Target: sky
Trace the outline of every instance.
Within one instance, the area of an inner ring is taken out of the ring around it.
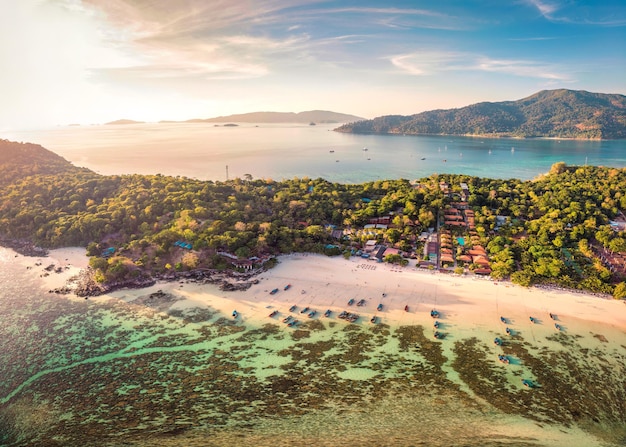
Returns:
[[[463,0],[413,1],[205,0],[0,0],[0,130],[32,129],[71,124],[96,124],[123,118],[143,121],[182,120],[260,111],[298,112],[308,110],[330,110],[369,118],[393,114],[408,115],[428,110],[462,107],[476,102],[518,100],[541,90],[562,88],[626,95],[626,2],[622,0]]]

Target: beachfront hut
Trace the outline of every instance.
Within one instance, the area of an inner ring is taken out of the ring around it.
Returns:
[[[473,256],[473,263],[474,263],[481,266],[489,266],[489,262],[487,258],[483,256]]]
[[[459,255],[461,256],[457,256],[457,260],[460,261],[470,263],[472,262],[472,257],[468,255]]]
[[[452,256],[448,254],[443,254],[440,259],[442,261],[440,262],[445,262],[454,263],[454,260]]]

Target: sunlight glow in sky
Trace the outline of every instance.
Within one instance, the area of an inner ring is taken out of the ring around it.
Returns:
[[[459,107],[482,101],[517,100],[544,89],[563,88],[626,94],[626,1],[520,0],[515,1],[483,0],[399,1],[225,0],[0,0],[0,88],[2,99],[0,130],[76,124],[100,123],[125,118],[145,121],[180,120],[259,111],[299,111],[321,109],[369,117],[392,114],[406,115],[433,109]]]

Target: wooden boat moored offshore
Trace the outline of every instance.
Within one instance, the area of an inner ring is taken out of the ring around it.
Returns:
[[[502,344],[502,340],[500,338],[496,337],[494,340],[494,344],[497,346],[501,346]]]
[[[434,309],[432,311],[431,309],[430,316],[433,318],[438,318],[440,315],[438,311]]]
[[[377,309],[378,311],[382,311],[383,309],[383,305],[381,302],[379,305],[378,303]]]
[[[331,310],[329,309],[327,309],[324,314],[325,317],[330,317],[331,314]]]
[[[273,310],[269,315],[270,318],[272,318],[278,314],[278,311],[277,310]]]
[[[297,307],[296,305],[292,305],[289,309],[290,312],[294,312],[295,311]]]

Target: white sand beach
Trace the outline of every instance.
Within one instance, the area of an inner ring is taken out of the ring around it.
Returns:
[[[587,333],[594,327],[601,327],[626,339],[626,302],[576,292],[519,287],[509,282],[499,282],[477,277],[462,277],[408,267],[401,267],[354,258],[348,260],[317,255],[293,254],[280,257],[278,266],[258,276],[259,283],[244,291],[229,292],[221,291],[215,286],[186,282],[158,283],[150,288],[133,290],[123,289],[105,296],[131,301],[139,296],[159,290],[179,294],[186,299],[175,303],[176,307],[210,307],[229,316],[236,309],[241,320],[258,323],[268,322],[268,315],[274,310],[278,311],[275,320],[288,314],[291,306],[298,306],[292,315],[304,321],[308,316],[299,312],[307,307],[318,312],[313,318],[322,318],[325,311],[330,308],[333,317],[343,310],[360,314],[360,324],[369,324],[372,316],[377,316],[379,322],[391,325],[417,325],[432,326],[431,310],[436,308],[447,332],[467,336],[490,332],[504,333],[506,327],[533,337],[555,333],[555,322],[566,332]],[[50,264],[62,267],[62,273],[51,273],[43,277],[47,289],[63,286],[64,282],[87,266],[84,248],[65,248],[51,251],[48,258],[35,258],[19,257],[21,263],[31,267],[36,261],[42,265],[31,268],[41,276],[45,274],[42,269]],[[366,300],[364,306],[356,306],[360,299]],[[354,299],[354,305],[348,306],[349,299]],[[273,289],[279,289],[275,294],[269,294]],[[376,309],[382,303],[382,311]],[[504,316],[506,324],[499,318]],[[550,313],[557,319],[551,320]]]

